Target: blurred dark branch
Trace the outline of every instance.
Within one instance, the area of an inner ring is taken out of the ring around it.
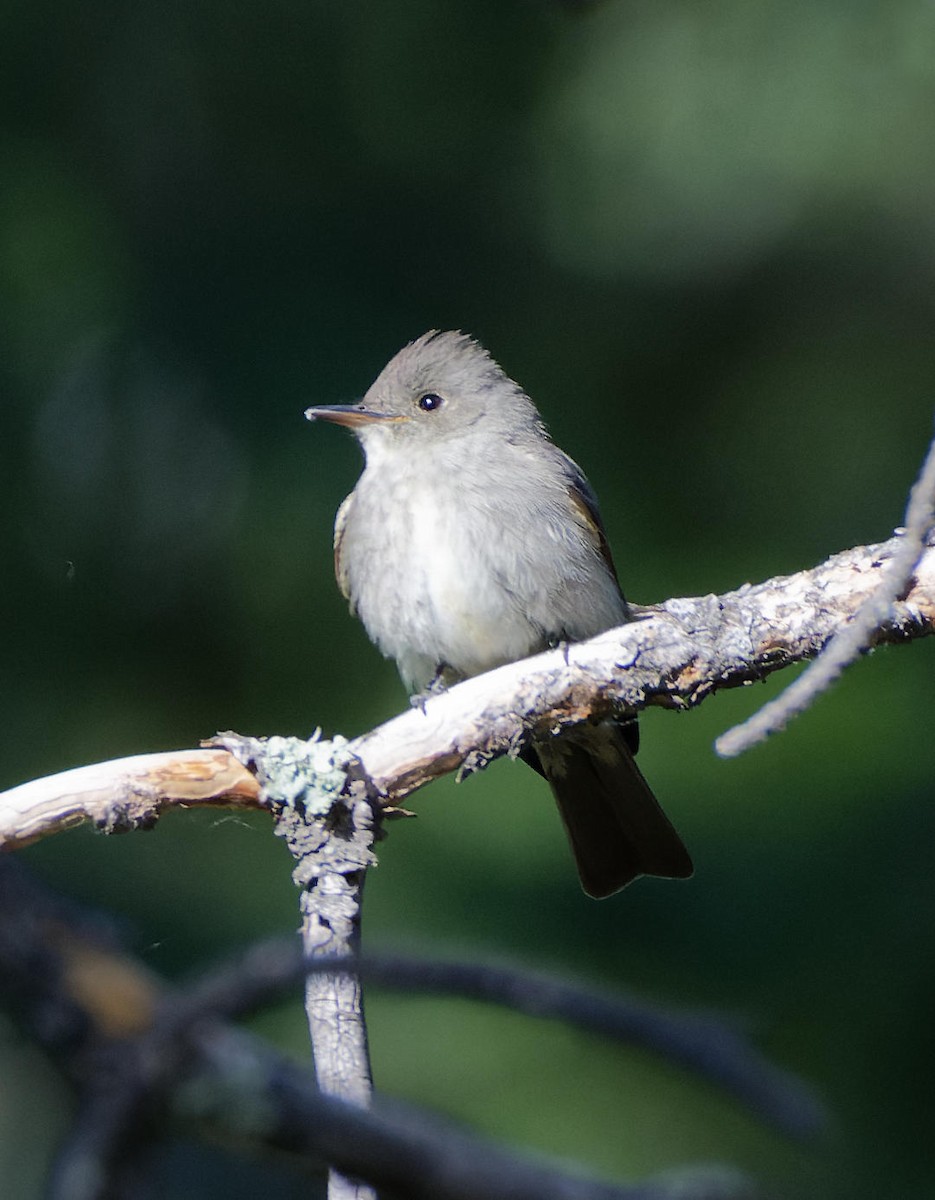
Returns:
[[[245,1014],[297,982],[306,971],[333,972],[338,962],[304,962],[294,943],[263,943],[184,990],[172,992],[122,951],[113,926],[58,898],[9,858],[0,862],[0,971],[5,997],[35,1038],[49,1050],[83,1094],[77,1123],[58,1161],[50,1194],[59,1200],[92,1200],[134,1194],[144,1154],[169,1117],[223,1131],[242,1149],[245,1142],[300,1154],[317,1168],[323,1160],[408,1197],[570,1200],[660,1200],[673,1194],[692,1200],[738,1197],[738,1178],[681,1178],[677,1186],[622,1188],[569,1174],[566,1169],[518,1157],[410,1107],[381,1100],[368,1113],[320,1094],[309,1075],[255,1038],[223,1020]],[[363,973],[392,986],[471,995],[570,1020],[632,1040],[644,1040],[640,1028],[678,1029],[684,1018],[665,1018],[629,1001],[619,1002],[519,971],[385,957],[362,966]],[[748,1049],[751,1072],[773,1070]],[[697,1028],[699,1037],[718,1033],[712,1020]],[[578,1013],[578,1000],[597,1014]]]
[[[717,690],[749,684],[785,667],[815,657],[840,628],[848,624],[903,550],[902,534],[884,543],[844,551],[811,570],[742,587],[724,595],[670,600],[659,606],[634,608],[637,620],[590,640],[551,651],[468,680],[347,744],[354,780],[364,782],[373,801],[388,810],[428,782],[451,771],[472,772],[500,755],[516,756],[533,731],[539,736],[613,713],[636,712],[650,705],[678,708],[694,707]],[[28,783],[0,794],[0,846],[14,847],[87,818],[110,831],[151,825],[166,807],[217,804],[261,805],[259,788],[249,772],[221,747],[237,748],[237,737],[217,739],[213,749],[140,756],[83,768]],[[935,547],[930,538],[900,599],[892,603],[867,644],[899,643],[935,633]]]
[[[303,959],[292,941],[278,940],[259,944],[241,958],[211,973],[187,994],[191,1021],[196,1022],[207,1014],[231,1018],[244,1015],[309,974],[326,974],[350,965],[363,981],[412,994],[451,995],[499,1005],[529,1016],[559,1020],[583,1030],[652,1051],[727,1090],[758,1115],[794,1137],[815,1134],[825,1121],[824,1110],[813,1094],[800,1080],[775,1067],[721,1018],[690,1013],[671,1013],[632,998],[604,993],[532,971],[504,965],[437,961],[401,956],[370,954],[360,959]]]

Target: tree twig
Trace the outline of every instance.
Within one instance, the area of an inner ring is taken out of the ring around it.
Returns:
[[[817,659],[777,698],[764,706],[750,718],[721,735],[714,744],[721,757],[735,757],[784,728],[789,721],[806,710],[820,694],[833,685],[843,672],[869,647],[877,632],[890,620],[894,603],[907,591],[913,573],[925,549],[926,538],[935,522],[935,443],[933,439],[919,476],[911,491],[900,541],[875,587],[865,598],[849,622],[839,629]]]

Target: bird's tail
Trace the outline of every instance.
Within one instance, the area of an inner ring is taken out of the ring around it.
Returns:
[[[693,873],[692,859],[635,763],[622,727],[612,721],[575,729],[556,738],[536,743],[528,758],[537,755],[541,768],[553,791],[573,851],[582,886],[587,894],[598,899],[614,894],[642,874],[685,879]]]

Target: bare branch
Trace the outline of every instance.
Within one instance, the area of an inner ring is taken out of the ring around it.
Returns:
[[[640,619],[592,639],[509,665],[467,681],[347,744],[377,801],[390,809],[424,784],[448,772],[477,770],[499,755],[515,755],[529,734],[561,729],[610,712],[635,712],[649,705],[683,708],[696,705],[718,689],[743,685],[797,662],[813,658],[877,590],[896,556],[903,555],[905,539],[898,534],[885,543],[844,551],[812,569],[717,596],[670,600],[661,606],[634,610]],[[166,807],[211,804],[260,805],[258,783],[220,746],[209,749],[140,756],[70,771],[0,793],[0,847],[14,847],[85,819],[112,830],[150,825]],[[885,621],[871,636],[872,644],[896,643],[935,633],[935,546],[929,545],[918,559],[902,599],[889,606]]]
[[[222,749],[192,749],[139,755],[77,768],[29,782],[0,793],[0,849],[18,848],[47,835],[61,831],[87,820],[109,833],[152,826],[165,808],[206,805],[259,807],[260,788],[255,777],[232,756]]]
[[[906,592],[915,569],[924,551],[926,538],[935,522],[935,440],[933,440],[919,476],[911,491],[901,540],[875,588],[862,603],[850,622],[839,630],[817,660],[776,699],[767,704],[748,720],[726,732],[715,743],[717,752],[724,757],[734,757],[783,729],[789,720],[802,713],[823,692],[833,685],[847,667],[868,648],[876,632],[890,619],[893,605]]]
[[[794,663],[814,657],[875,588],[903,541],[899,535],[885,543],[846,551],[811,570],[743,587],[726,595],[671,600],[656,608],[635,610],[641,619],[583,642],[515,663],[468,680],[348,744],[385,803],[397,803],[433,778],[456,769],[474,771],[501,754],[515,754],[532,729],[540,736],[613,711],[636,712],[650,704],[687,709],[719,689],[747,684]],[[918,561],[911,586],[873,638],[874,643],[898,643],[935,632],[935,548],[929,547]]]

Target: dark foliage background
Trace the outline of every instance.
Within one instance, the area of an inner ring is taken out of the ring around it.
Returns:
[[[177,3],[67,5],[38,0],[0,10],[0,276],[2,785],[94,760],[191,743],[221,727],[253,732],[364,731],[405,704],[400,684],[347,614],[331,578],[331,519],[360,465],[352,439],[302,421],[305,405],[355,399],[398,346],[431,326],[476,333],[539,403],[558,441],[584,465],[596,487],[627,591],[638,601],[710,591],[809,566],[835,550],[889,535],[929,438],[935,382],[935,8],[921,0],[548,3],[538,0]],[[713,758],[712,738],[789,680],[716,698],[693,715],[647,714],[642,765],[697,858],[691,884],[646,881],[601,905],[581,895],[544,785],[517,765],[501,764],[458,788],[446,781],[417,797],[420,820],[393,827],[368,893],[368,944],[520,959],[691,1007],[726,1009],[749,1021],[764,1048],[820,1087],[838,1118],[818,1145],[792,1148],[719,1096],[653,1060],[562,1029],[459,1003],[372,995],[369,1008],[378,1083],[498,1135],[630,1179],[673,1166],[728,1160],[774,1183],[780,1195],[859,1198],[927,1194],[932,1185],[933,806],[932,645],[874,654],[781,738],[732,764]],[[172,977],[298,919],[287,859],[265,819],[193,814],[168,820],[151,834],[106,840],[84,829],[30,849],[27,861],[70,894],[120,912],[148,964]],[[32,1198],[72,1103],[49,1065],[0,1025],[0,1192]],[[253,1174],[179,1142],[161,1162],[163,1196],[254,1195]],[[267,1015],[261,1026],[303,1056],[305,1030],[297,1006]]]

